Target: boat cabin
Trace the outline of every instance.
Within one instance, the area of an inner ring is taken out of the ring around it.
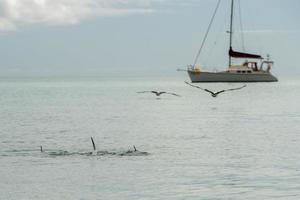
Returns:
[[[228,70],[228,72],[237,73],[247,74],[251,73],[260,72],[268,72],[271,70],[273,63],[273,61],[266,60],[261,62],[260,67],[257,62],[253,61],[246,61],[241,65],[231,65]]]
[[[245,61],[243,64],[243,66],[247,67],[253,70],[254,71],[258,71],[258,69],[257,62],[251,62]]]
[[[252,73],[256,70],[255,65],[257,68],[257,64],[256,66],[253,62],[252,65],[245,62],[244,64],[240,65],[232,65],[228,68],[227,72],[234,73],[248,74]]]

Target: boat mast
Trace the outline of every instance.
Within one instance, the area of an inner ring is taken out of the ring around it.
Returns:
[[[231,0],[231,9],[230,24],[230,30],[229,32],[230,36],[229,47],[230,51],[232,49],[232,45],[233,31],[233,20],[234,4],[234,0]],[[230,68],[232,63],[231,59],[231,57],[229,54],[229,66]]]

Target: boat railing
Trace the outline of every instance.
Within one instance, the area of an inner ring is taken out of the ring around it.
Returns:
[[[270,72],[271,69],[274,63],[275,62],[268,60],[266,60],[261,63],[260,70]],[[264,67],[266,64],[266,70]]]

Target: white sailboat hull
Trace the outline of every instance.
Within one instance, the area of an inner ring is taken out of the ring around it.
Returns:
[[[189,70],[188,69],[188,73],[191,80],[191,82],[276,82],[279,80],[269,72],[262,72],[245,74],[243,73],[236,73],[224,71],[225,72],[196,72]]]

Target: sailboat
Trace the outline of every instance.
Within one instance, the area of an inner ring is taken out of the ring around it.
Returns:
[[[229,62],[227,70],[215,72],[216,71],[203,71],[200,67],[196,66],[197,58],[193,65],[189,65],[187,71],[190,78],[192,82],[275,82],[279,80],[275,76],[271,74],[271,69],[274,63],[275,62],[271,61],[269,56],[265,59],[260,55],[236,51],[233,48],[233,26],[234,0],[231,0],[230,30],[229,33],[229,48],[228,52]],[[197,56],[198,57],[205,41],[210,28],[220,3],[220,0],[219,0],[218,4],[202,44]],[[232,58],[245,59],[242,64],[236,65],[232,65]],[[249,58],[252,61],[248,61]]]

